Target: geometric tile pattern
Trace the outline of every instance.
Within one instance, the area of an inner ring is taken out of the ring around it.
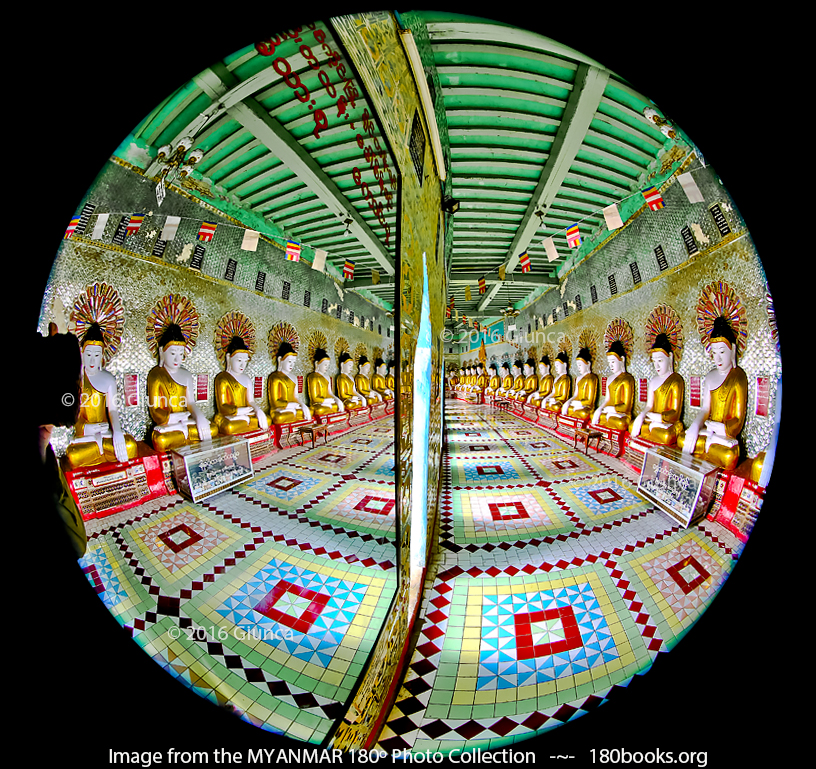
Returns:
[[[394,486],[383,483],[363,480],[346,481],[337,489],[329,493],[303,513],[309,518],[323,523],[341,527],[347,531],[355,531],[393,540],[395,533],[395,501]]]
[[[552,431],[514,415],[455,402],[446,404],[447,450],[443,456],[443,486],[440,497],[440,546],[429,569],[420,612],[421,627],[393,708],[377,741],[380,749],[448,753],[455,749],[524,748],[520,741],[558,726],[600,706],[637,675],[646,673],[658,655],[666,652],[704,610],[727,575],[734,557],[718,525],[710,522],[685,530],[637,494],[635,473],[616,459],[589,450],[579,451]]]

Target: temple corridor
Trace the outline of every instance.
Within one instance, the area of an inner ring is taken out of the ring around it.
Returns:
[[[383,749],[448,752],[457,748],[501,748],[576,718],[600,705],[616,687],[626,686],[634,675],[647,671],[657,655],[672,648],[709,604],[730,572],[743,545],[720,524],[706,520],[686,530],[637,495],[637,474],[617,459],[593,451],[575,450],[570,441],[498,408],[446,401],[446,445],[439,522],[439,547],[428,571],[419,623],[423,626],[402,686],[378,743]]]

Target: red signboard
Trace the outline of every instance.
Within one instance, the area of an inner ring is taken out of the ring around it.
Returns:
[[[303,376],[298,376],[297,381],[298,393],[302,393],[303,391]]]
[[[606,375],[601,378],[601,395],[604,396],[606,395],[607,379]]]
[[[202,401],[207,400],[208,394],[208,374],[198,374],[196,380],[196,401]]]
[[[263,377],[257,376],[254,379],[254,392],[253,397],[256,399],[261,399],[263,391]]]
[[[139,405],[138,373],[127,373],[124,378],[125,404],[126,407],[133,407]]]
[[[770,386],[768,377],[757,377],[756,394],[756,410],[755,412],[757,416],[767,417],[769,412],[769,402]]]
[[[639,378],[639,401],[644,403],[647,401],[648,391],[648,380],[645,378]]]
[[[700,407],[701,403],[701,378],[692,376],[690,379],[690,405],[693,407]]]

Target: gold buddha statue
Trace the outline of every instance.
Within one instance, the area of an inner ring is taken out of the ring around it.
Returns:
[[[354,381],[357,392],[367,401],[368,405],[373,405],[379,403],[382,399],[380,395],[372,390],[370,376],[371,364],[366,356],[362,355],[358,361],[358,371]]]
[[[569,400],[572,389],[572,383],[571,378],[568,373],[568,358],[566,352],[562,351],[556,356],[555,363],[556,375],[551,393],[542,400],[543,408],[548,411],[556,413],[560,412],[563,405]]]
[[[321,348],[316,348],[313,358],[314,366],[314,371],[306,376],[306,387],[310,406],[313,413],[318,416],[346,411],[342,400],[333,394],[331,378],[327,375],[330,363],[330,359],[326,351]]]
[[[597,397],[599,380],[597,375],[591,371],[592,358],[589,349],[585,347],[580,350],[576,360],[576,366],[579,374],[575,382],[575,388],[574,397],[562,406],[562,414],[578,419],[586,419],[592,416]]]
[[[182,365],[186,352],[187,340],[179,325],[170,323],[159,338],[159,364],[149,371],[147,382],[149,412],[154,423],[151,438],[154,449],[164,452],[198,441],[207,441],[218,436],[218,428],[207,419],[195,401],[195,387],[192,375]]]
[[[538,363],[538,386],[537,390],[531,393],[527,399],[527,403],[535,407],[539,408],[544,400],[549,396],[553,389],[553,377],[550,372],[551,370],[550,360],[548,355],[544,355]]]
[[[386,386],[392,393],[391,397],[394,398],[396,384],[395,379],[395,365],[393,361],[389,361],[387,365],[388,373],[386,380]]]
[[[475,390],[478,394],[483,395],[488,383],[488,378],[484,370],[482,363],[481,362],[476,365],[476,373]]]
[[[251,351],[240,336],[234,335],[225,352],[225,360],[226,370],[216,375],[214,382],[216,409],[217,413],[213,421],[222,436],[236,435],[260,429],[268,429],[268,420],[261,407],[254,402],[252,382],[245,372],[251,356]]]
[[[312,419],[309,409],[298,396],[296,380],[291,375],[297,360],[297,354],[290,342],[282,341],[279,346],[276,354],[277,370],[269,375],[268,382],[270,417],[273,424],[284,424]]]
[[[619,340],[615,340],[609,347],[607,354],[607,363],[612,376],[607,382],[607,392],[606,397],[594,414],[591,423],[617,430],[627,430],[631,421],[631,417],[634,400],[635,384],[634,377],[626,371],[626,355],[623,343]]]
[[[496,363],[491,363],[488,368],[490,375],[484,391],[485,396],[495,396],[497,391],[501,385],[501,379],[498,372],[498,367]]]
[[[115,377],[103,368],[105,345],[104,336],[98,322],[90,325],[81,342],[82,380],[78,417],[74,425],[74,437],[66,449],[66,455],[71,468],[87,467],[109,462],[124,462],[139,455],[136,439],[122,431],[117,404],[117,387]]]
[[[501,365],[501,385],[496,392],[497,397],[508,398],[513,387],[514,379],[511,372],[509,363],[505,361]]]
[[[637,415],[631,425],[630,434],[661,445],[670,446],[674,445],[683,429],[681,418],[684,400],[684,379],[674,372],[674,353],[669,337],[664,333],[658,333],[650,351],[650,355],[656,374],[649,382],[648,388],[647,401],[644,411]]]
[[[351,411],[360,409],[367,406],[367,402],[356,389],[355,382],[351,375],[352,368],[354,362],[348,352],[342,352],[338,361],[340,369],[340,373],[336,376],[336,392],[346,410]]]
[[[538,379],[535,373],[535,362],[533,358],[528,358],[524,366],[523,372],[524,374],[524,391],[523,396],[519,399],[525,402],[529,402],[529,400],[538,388]]]
[[[371,382],[372,390],[379,395],[383,401],[393,399],[394,395],[393,390],[388,388],[386,381],[387,369],[385,362],[380,357],[374,360],[374,374]]]
[[[522,364],[518,361],[513,364],[511,371],[513,378],[513,383],[509,394],[509,398],[515,401],[523,400],[524,394],[524,376],[522,372]]]
[[[748,384],[745,372],[736,365],[737,347],[737,337],[727,320],[723,317],[718,317],[714,321],[709,342],[715,368],[707,374],[702,383],[702,404],[697,416],[685,433],[678,436],[677,443],[684,453],[691,454],[731,471],[736,467],[740,454],[738,437],[744,425],[747,411]]]

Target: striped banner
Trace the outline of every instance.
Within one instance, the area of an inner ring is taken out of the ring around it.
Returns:
[[[576,248],[581,245],[581,241],[578,224],[577,223],[570,227],[567,231],[567,238],[568,244],[570,248]]]
[[[665,205],[665,202],[656,187],[653,186],[643,191],[643,195],[650,209],[654,211],[662,209]]]
[[[299,243],[289,240],[288,240],[286,244],[286,259],[290,261],[294,261],[296,262],[300,261],[301,251],[301,246]]]

